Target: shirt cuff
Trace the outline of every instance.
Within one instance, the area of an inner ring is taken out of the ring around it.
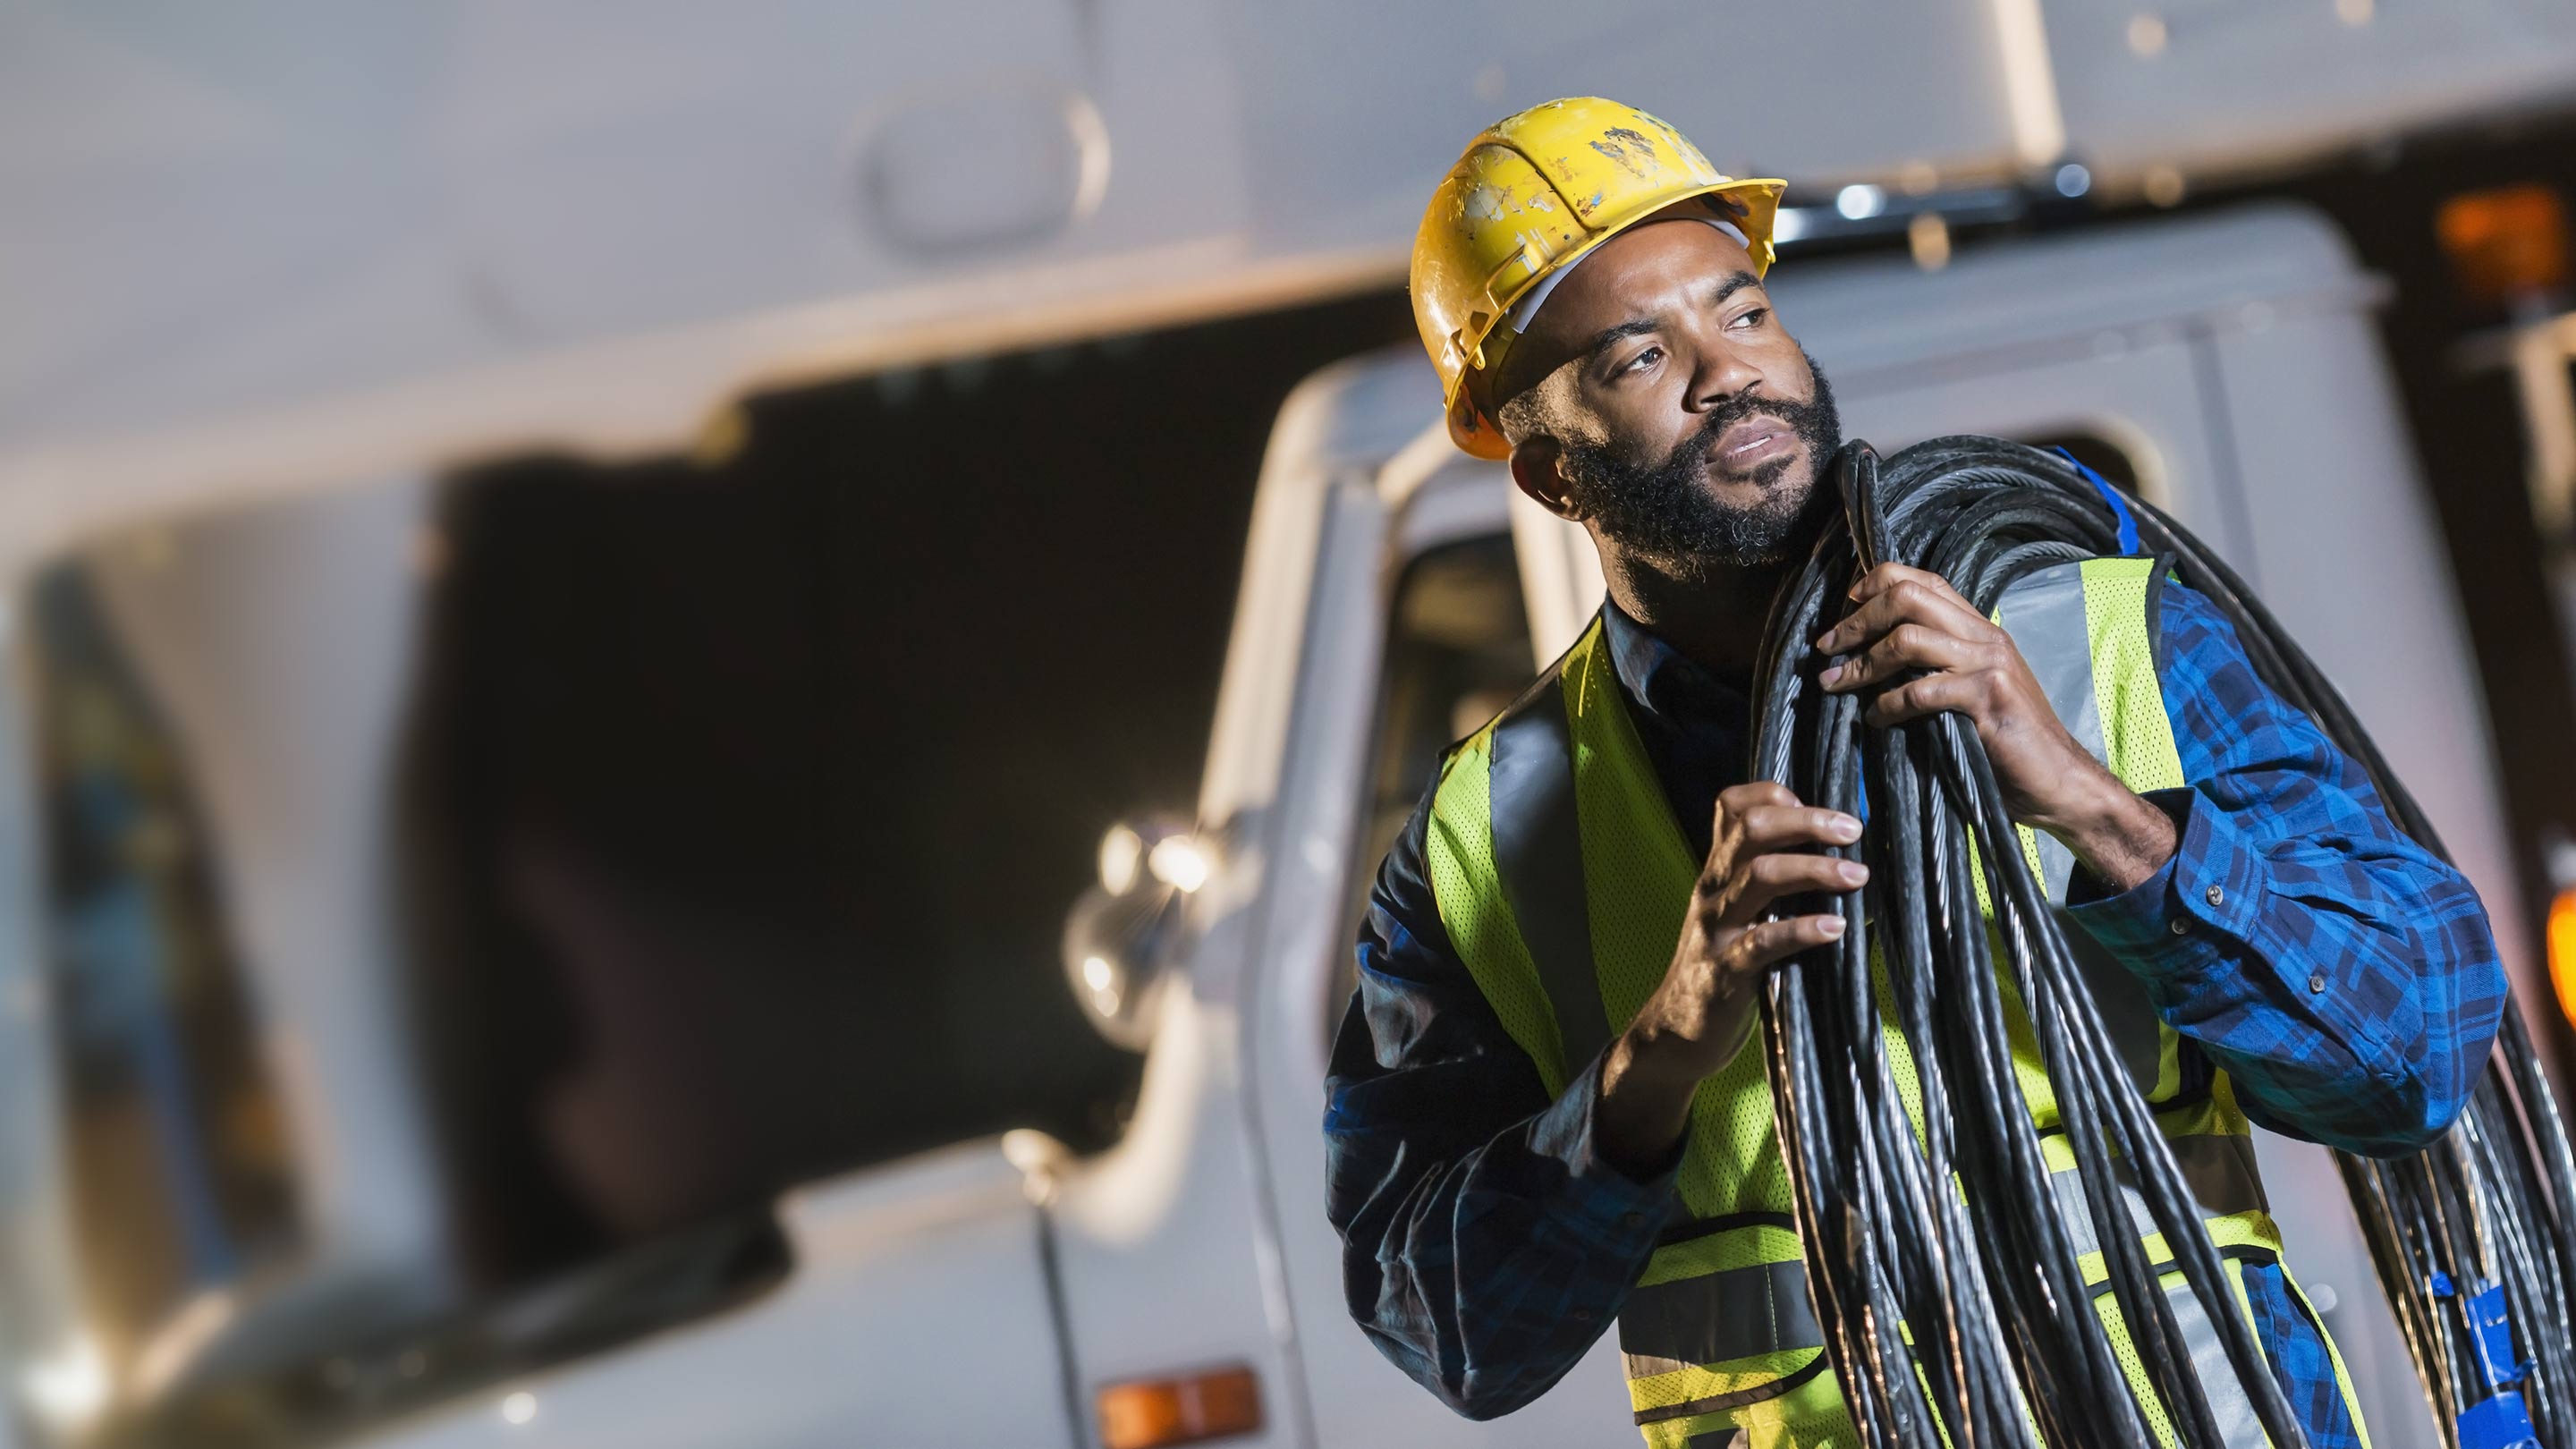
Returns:
[[[2150,985],[2180,985],[2251,937],[2262,888],[2256,853],[2225,814],[2189,788],[2150,792],[2142,796],[2174,819],[2179,837],[2176,852],[2158,870],[2125,892],[2085,900],[2086,891],[2070,890],[2066,914]],[[2081,864],[2077,876],[2091,881]]]
[[[1597,1116],[1606,1050],[1532,1123],[1531,1149],[1565,1165],[1569,1198],[1580,1222],[1600,1238],[1649,1240],[1660,1231],[1677,1197],[1677,1172],[1688,1142],[1688,1129],[1646,1178],[1635,1177],[1598,1151]]]

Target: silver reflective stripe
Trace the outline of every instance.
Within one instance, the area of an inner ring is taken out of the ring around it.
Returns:
[[[1560,689],[1545,687],[1533,691],[1493,730],[1489,771],[1491,835],[1498,883],[1536,968],[1555,1017],[1563,1050],[1562,1074],[1569,1080],[1586,1068],[1611,1037],[1592,958],[1570,742]]]
[[[2091,651],[2090,628],[2081,561],[2070,561],[2035,571],[2008,588],[1998,602],[1997,614],[2065,727],[2097,761],[2109,767]],[[2096,1001],[2123,1067],[2142,1093],[2152,1095],[2159,1085],[2162,1042],[2160,1024],[2139,980],[2071,920],[2064,920],[2065,936]],[[2063,906],[2075,864],[2071,852],[2053,836],[2035,832],[2042,885],[2051,904]]]
[[[1734,1269],[1635,1291],[1619,1322],[1626,1375],[1632,1380],[1683,1368],[1733,1361],[1772,1351],[1821,1346],[1822,1337],[1807,1307],[1803,1263],[1788,1262]],[[2213,1323],[2185,1280],[2163,1290],[2226,1449],[2268,1449],[2252,1404],[2236,1377]],[[2091,1242],[2089,1223],[2082,1221],[2079,1195],[2071,1222],[2085,1242]],[[2115,1300],[2107,1287],[2095,1294],[2097,1312]],[[1711,1444],[1726,1445],[1728,1430],[1709,1436]],[[1697,1411],[1700,1406],[1686,1405],[1652,1415]],[[2129,1326],[2133,1343],[2141,1326]],[[2060,1192],[2061,1212],[2068,1199]],[[2133,1199],[2132,1213],[2143,1210]]]
[[[1619,1314],[1620,1340],[1629,1378],[1731,1361],[1777,1351],[1822,1346],[1824,1340],[1808,1302],[1803,1262],[1792,1260],[1730,1269],[1635,1289]]]
[[[2072,561],[2040,569],[2011,585],[1998,601],[1997,620],[2014,642],[2061,721],[2096,760],[2108,764],[2095,687],[2081,561]],[[2073,865],[2072,852],[2049,835],[2038,835],[2042,883],[2051,902],[2063,902]]]
[[[2238,1380],[2213,1325],[2186,1281],[2166,1289],[2166,1297],[2226,1449],[2267,1449],[2267,1442],[2250,1398]],[[2133,1343],[2139,1327],[2132,1325]]]
[[[1626,1376],[1632,1380],[1683,1368],[1729,1362],[1768,1352],[1822,1346],[1822,1337],[1807,1304],[1803,1263],[1793,1261],[1735,1269],[1635,1290],[1619,1321]],[[2238,1381],[2211,1320],[2186,1281],[2178,1279],[2164,1293],[2226,1449],[2268,1449],[2250,1398]],[[2072,1171],[2054,1175],[2060,1206],[2084,1253],[2093,1251],[2091,1230]],[[1700,1410],[1698,1405],[1640,1415],[1639,1420]],[[2107,1286],[2095,1294],[2097,1312],[2115,1301]],[[2144,1213],[2142,1200],[2124,1186],[2133,1217]],[[1728,1445],[1731,1429],[1704,1436],[1711,1445]],[[2142,1326],[2129,1325],[2133,1343]],[[1700,1449],[1702,1438],[1693,1438],[1689,1449]],[[1709,1412],[1728,1406],[1711,1401]]]
[[[2254,1164],[2251,1138],[2219,1134],[2191,1134],[2165,1138],[2204,1219],[2268,1209]],[[2079,1172],[2071,1168],[2051,1174],[2050,1183],[2059,1211],[2079,1254],[2100,1251]],[[2158,1231],[2141,1193],[2135,1186],[2133,1169],[2125,1162],[2114,1162],[2114,1173],[2136,1235],[2142,1238]]]

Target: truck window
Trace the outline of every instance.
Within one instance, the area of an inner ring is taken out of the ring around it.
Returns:
[[[1378,866],[1434,779],[1441,751],[1479,728],[1520,694],[1535,676],[1528,620],[1512,543],[1505,533],[1441,545],[1414,558],[1400,573],[1392,592],[1374,757],[1348,919],[1355,927]],[[1331,1024],[1356,983],[1356,955],[1344,948],[1333,978]]]

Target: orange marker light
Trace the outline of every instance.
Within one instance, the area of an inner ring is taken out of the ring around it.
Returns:
[[[2564,287],[2569,275],[2569,229],[2565,210],[2556,192],[2538,184],[2459,194],[2443,202],[2436,217],[2437,236],[2464,289],[2483,301],[2500,302]]]
[[[1176,1378],[1127,1382],[1103,1387],[1095,1399],[1103,1449],[1152,1449],[1256,1432],[1263,1425],[1257,1378],[1250,1366],[1230,1365]]]
[[[2576,886],[2571,886],[2557,893],[2549,910],[2546,923],[2546,940],[2548,964],[2556,996],[2562,1011],[2572,1022],[2576,1022]]]

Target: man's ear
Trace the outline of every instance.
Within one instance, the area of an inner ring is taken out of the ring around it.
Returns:
[[[1531,434],[1514,445],[1508,459],[1508,467],[1517,486],[1555,516],[1577,522],[1582,519],[1559,467],[1561,448],[1556,440],[1543,434]]]

